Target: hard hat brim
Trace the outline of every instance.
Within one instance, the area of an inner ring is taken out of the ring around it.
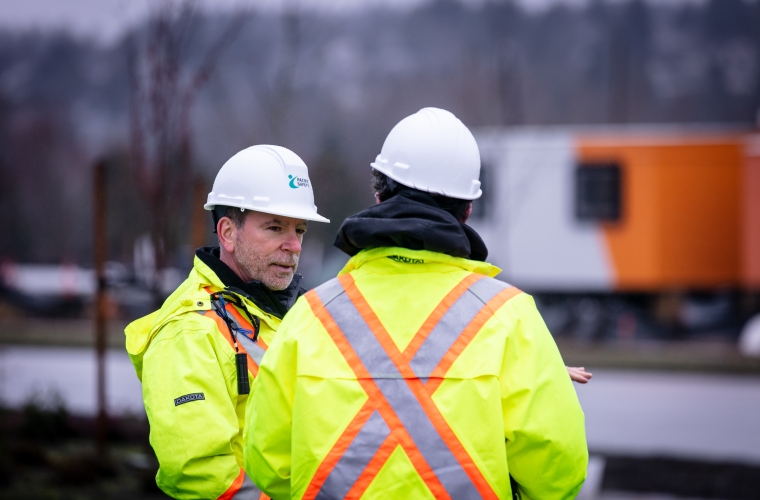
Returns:
[[[479,189],[475,195],[467,195],[463,193],[450,193],[437,190],[432,190],[428,188],[412,185],[406,180],[394,175],[391,169],[376,162],[372,162],[370,165],[373,169],[377,170],[398,183],[408,187],[433,194],[469,201],[474,201],[482,196],[482,189]]]
[[[301,219],[308,221],[330,223],[330,220],[321,216],[315,212],[306,214],[296,213],[285,210],[278,210],[275,208],[272,209],[242,205],[230,204],[224,204],[222,205],[237,208],[241,208],[246,210],[292,218]],[[204,205],[204,210],[210,211],[218,204],[210,204],[208,203]]]

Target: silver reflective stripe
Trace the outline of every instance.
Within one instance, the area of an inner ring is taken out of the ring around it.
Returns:
[[[411,361],[410,366],[417,376],[421,378],[427,378],[439,363],[468,325],[482,309],[484,305],[501,291],[511,285],[489,278],[482,278],[470,286],[467,292],[461,295],[443,316],[425,340]]]
[[[256,343],[246,336],[238,332],[237,337],[238,343],[246,350],[248,354],[254,361],[259,366],[263,357],[266,351],[262,348]]]
[[[321,301],[325,306],[331,302],[336,297],[344,293],[345,292],[340,282],[337,278],[334,278],[314,289]]]
[[[346,337],[372,378],[403,378],[393,362],[387,355],[374,334],[346,294],[343,293],[334,297],[330,302],[326,304],[326,308]],[[318,296],[322,299],[321,287],[316,289]]]
[[[396,366],[387,354],[348,296],[344,293],[335,297],[326,308],[366,368],[373,376],[377,385],[432,470],[452,498],[481,498],[476,488],[435,428]],[[328,491],[329,498],[342,498],[333,491]],[[374,377],[375,373],[392,375],[392,377]],[[364,448],[362,452],[371,457],[371,450]]]
[[[375,382],[403,424],[413,441],[452,499],[478,499],[482,497],[460,464],[431,422],[405,380],[382,379]]]
[[[483,278],[470,286],[469,291],[478,297],[484,304],[491,300],[496,295],[504,289],[513,287],[509,284],[492,278]]]
[[[390,433],[389,428],[376,409],[339,460],[322,486],[315,500],[323,500],[345,498],[352,487]]]
[[[266,351],[251,339],[242,333],[236,332],[237,342],[242,346],[257,365],[260,365],[263,357]],[[252,325],[248,324],[243,325],[238,322],[234,315],[227,311],[229,319],[239,328],[252,331],[253,327]]]
[[[261,496],[262,492],[253,482],[248,476],[249,475],[245,474],[243,483],[240,488],[235,494],[232,498],[232,500],[259,500]]]

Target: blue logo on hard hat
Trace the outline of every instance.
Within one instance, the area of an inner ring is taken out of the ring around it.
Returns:
[[[290,178],[289,186],[294,189],[301,187],[309,187],[310,183],[308,178],[296,177],[292,175],[288,175],[289,180]]]

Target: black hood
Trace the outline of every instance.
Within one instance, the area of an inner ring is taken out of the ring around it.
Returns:
[[[229,290],[239,294],[250,300],[263,311],[282,319],[287,312],[295,303],[298,297],[307,291],[299,285],[303,276],[295,274],[289,286],[285,290],[275,291],[269,289],[259,281],[253,281],[245,282],[224,263],[220,259],[220,247],[202,247],[196,250],[196,256],[209,267]]]
[[[487,248],[478,234],[470,227],[460,222],[452,214],[440,207],[434,198],[426,193],[415,190],[404,190],[391,198],[346,219],[339,230],[334,243],[336,247],[351,256],[366,248],[395,246],[415,250],[426,250],[484,262],[487,257]]]

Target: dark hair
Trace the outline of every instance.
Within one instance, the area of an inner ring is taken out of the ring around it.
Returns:
[[[388,177],[381,172],[373,168],[372,171],[371,187],[381,202],[386,200],[393,196],[393,191],[388,182]]]
[[[391,179],[381,172],[373,168],[372,173],[371,186],[378,198],[380,202],[385,201],[404,189],[419,191],[399,184]],[[472,202],[468,200],[459,199],[437,194],[427,193],[440,207],[453,215],[460,221],[463,215]]]
[[[235,207],[228,207],[223,216],[229,218],[235,225],[239,230],[244,224],[247,215],[246,210]]]
[[[212,210],[212,218],[214,226],[213,232],[216,232],[216,228],[219,220],[224,217],[228,217],[239,230],[244,224],[247,213],[239,208],[220,205],[214,207]]]

